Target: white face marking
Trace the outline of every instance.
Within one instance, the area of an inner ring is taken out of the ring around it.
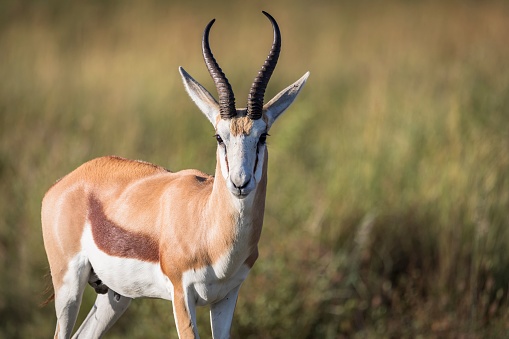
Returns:
[[[268,126],[263,119],[253,120],[251,128],[243,133],[232,133],[231,121],[220,119],[216,126],[216,134],[221,138],[218,145],[218,149],[221,167],[221,171],[230,192],[238,199],[244,199],[254,190],[261,179],[264,157],[266,149],[264,138],[268,130]]]

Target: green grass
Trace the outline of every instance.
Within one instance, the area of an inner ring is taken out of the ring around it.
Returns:
[[[312,75],[298,100],[271,130],[268,198],[259,260],[242,288],[231,334],[238,338],[500,337],[509,330],[509,62],[509,7],[505,1],[473,2],[404,1],[347,3],[322,1],[281,1],[276,4],[242,3],[176,2],[172,5],[156,2],[66,4],[4,1],[0,6],[0,338],[47,338],[54,332],[55,318],[52,305],[40,309],[48,271],[40,228],[40,201],[51,183],[84,162],[99,155],[113,154],[153,162],[173,170],[196,168],[212,173],[215,167],[213,130],[185,93],[177,70],[179,64],[213,92],[213,84],[201,59],[200,44],[202,30],[212,17],[218,19],[211,34],[212,49],[232,84],[240,107],[271,43],[271,27],[260,11],[265,9],[279,21],[283,36],[283,51],[266,96],[270,97],[309,70]],[[158,300],[136,300],[106,337],[111,338],[141,338],[176,337],[170,303]],[[199,329],[203,337],[210,336],[207,310],[199,309]],[[81,320],[93,303],[94,293],[87,289]]]

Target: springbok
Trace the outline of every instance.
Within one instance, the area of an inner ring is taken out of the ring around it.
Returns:
[[[183,69],[179,68],[187,92],[214,127],[217,144],[215,177],[191,169],[174,173],[153,164],[112,156],[98,158],[85,163],[52,186],[45,195],[42,204],[42,230],[53,283],[57,321],[55,337],[69,338],[74,327],[85,287],[88,282],[98,294],[94,306],[76,333],[74,337],[91,338],[101,337],[123,313],[134,298],[147,297],[171,300],[179,338],[198,338],[195,307],[209,305],[213,338],[228,338],[239,289],[258,257],[258,245],[263,221],[267,180],[267,155],[266,140],[270,127],[294,100],[308,78],[309,72],[264,105],[264,92],[278,60],[281,46],[280,32],[276,22],[268,13],[263,12],[273,24],[274,38],[270,53],[253,83],[248,98],[247,108],[236,109],[232,88],[212,54],[209,44],[209,33],[214,20],[207,25],[203,34],[202,45],[204,60],[218,91],[219,102]]]

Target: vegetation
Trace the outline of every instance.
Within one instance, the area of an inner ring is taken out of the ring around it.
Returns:
[[[196,168],[212,173],[215,165],[213,130],[186,95],[176,68],[181,65],[212,91],[214,86],[203,64],[200,47],[201,31],[212,17],[218,19],[210,36],[214,53],[232,83],[240,105],[271,44],[271,27],[260,11],[265,9],[279,20],[283,36],[283,52],[266,97],[270,97],[309,70],[312,76],[299,99],[271,131],[267,209],[260,247],[261,256],[240,292],[232,333],[237,338],[499,337],[509,330],[509,43],[509,5],[504,1],[372,1],[285,1],[271,2],[118,2],[78,2],[2,1],[0,8],[0,338],[50,338],[56,322],[52,304],[41,308],[48,271],[40,228],[40,203],[45,191],[58,179],[82,163],[97,156],[112,154],[153,162],[171,169]],[[145,299],[135,301],[106,337],[110,338],[156,338],[176,335],[169,302]],[[199,309],[199,329],[203,337],[210,336],[207,310]],[[92,288],[87,288],[79,319],[84,319],[95,298]]]

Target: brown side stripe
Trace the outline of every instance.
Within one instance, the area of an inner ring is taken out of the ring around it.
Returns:
[[[123,229],[107,218],[104,212],[102,204],[94,195],[89,196],[89,219],[91,223],[92,233],[95,242],[100,249],[109,255],[119,257],[138,259],[144,261],[155,262],[159,262],[159,249],[158,242],[154,239],[146,235],[130,232]]]

